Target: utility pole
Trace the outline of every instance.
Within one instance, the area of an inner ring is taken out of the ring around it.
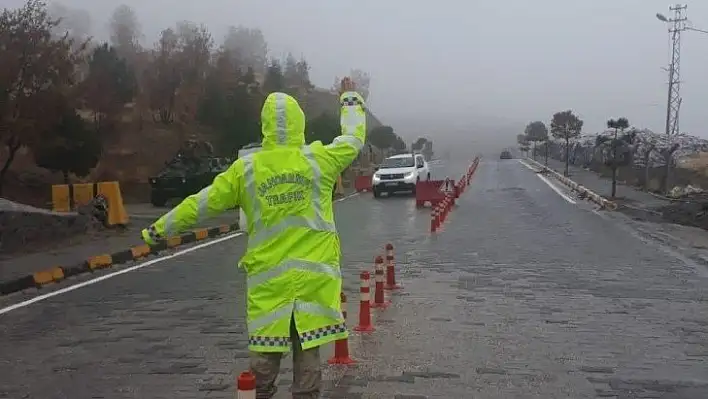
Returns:
[[[671,38],[671,57],[669,67],[667,110],[665,129],[667,135],[679,134],[679,129],[678,123],[680,104],[680,64],[681,42],[681,33],[686,30],[686,23],[687,19],[685,15],[687,6],[678,4],[668,8],[674,13],[673,18],[667,19],[670,24],[669,31]]]
[[[673,146],[673,137],[680,133],[679,126],[679,115],[681,102],[680,91],[680,64],[681,42],[681,33],[687,29],[686,23],[687,19],[686,14],[687,5],[677,4],[668,8],[673,12],[673,17],[667,18],[661,14],[656,15],[659,20],[668,23],[671,42],[671,57],[668,69],[668,82],[667,105],[665,125],[665,134],[667,135],[668,143],[667,151]],[[666,163],[666,173],[665,188],[667,192],[670,190],[669,183],[669,179],[672,161],[673,156],[667,156]]]

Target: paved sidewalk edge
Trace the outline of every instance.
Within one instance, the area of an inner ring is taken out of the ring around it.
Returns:
[[[152,246],[145,244],[136,246],[110,254],[102,254],[91,257],[72,266],[56,266],[21,277],[0,283],[0,296],[7,295],[31,288],[38,288],[61,281],[69,277],[92,272],[144,258],[151,255],[155,255],[164,250],[199,241],[237,231],[239,227],[238,223],[233,224],[214,226],[215,227],[197,229],[177,236],[171,237]]]
[[[528,157],[527,156],[524,160],[531,163],[534,166],[540,168],[541,171],[551,174],[554,178],[573,190],[578,192],[581,196],[597,204],[603,209],[607,209],[612,211],[617,210],[618,206],[615,202],[611,201],[604,197],[590,190],[578,183],[566,177],[562,174],[549,167],[542,164]]]

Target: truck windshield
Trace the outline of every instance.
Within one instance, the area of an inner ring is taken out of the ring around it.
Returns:
[[[413,157],[398,157],[396,158],[388,158],[384,160],[380,166],[380,169],[393,168],[414,167],[414,161]]]

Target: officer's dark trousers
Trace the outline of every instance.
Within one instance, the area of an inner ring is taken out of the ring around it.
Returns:
[[[290,332],[293,351],[293,381],[291,390],[293,399],[316,399],[320,397],[322,376],[321,369],[319,348],[304,350],[302,349],[293,318],[291,318]],[[256,382],[257,399],[271,399],[278,390],[275,384],[279,371],[283,353],[268,353],[250,352],[250,369],[255,374]]]

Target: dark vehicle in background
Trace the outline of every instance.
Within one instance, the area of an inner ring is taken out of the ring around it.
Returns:
[[[163,170],[156,176],[149,179],[149,183],[151,187],[151,202],[153,206],[162,207],[175,200],[180,200],[198,192],[212,183],[213,179],[220,173],[228,169],[233,161],[229,158],[219,157],[184,157],[179,153],[172,161],[168,162]]]
[[[500,159],[511,159],[513,158],[511,152],[508,150],[503,150],[500,155]]]

